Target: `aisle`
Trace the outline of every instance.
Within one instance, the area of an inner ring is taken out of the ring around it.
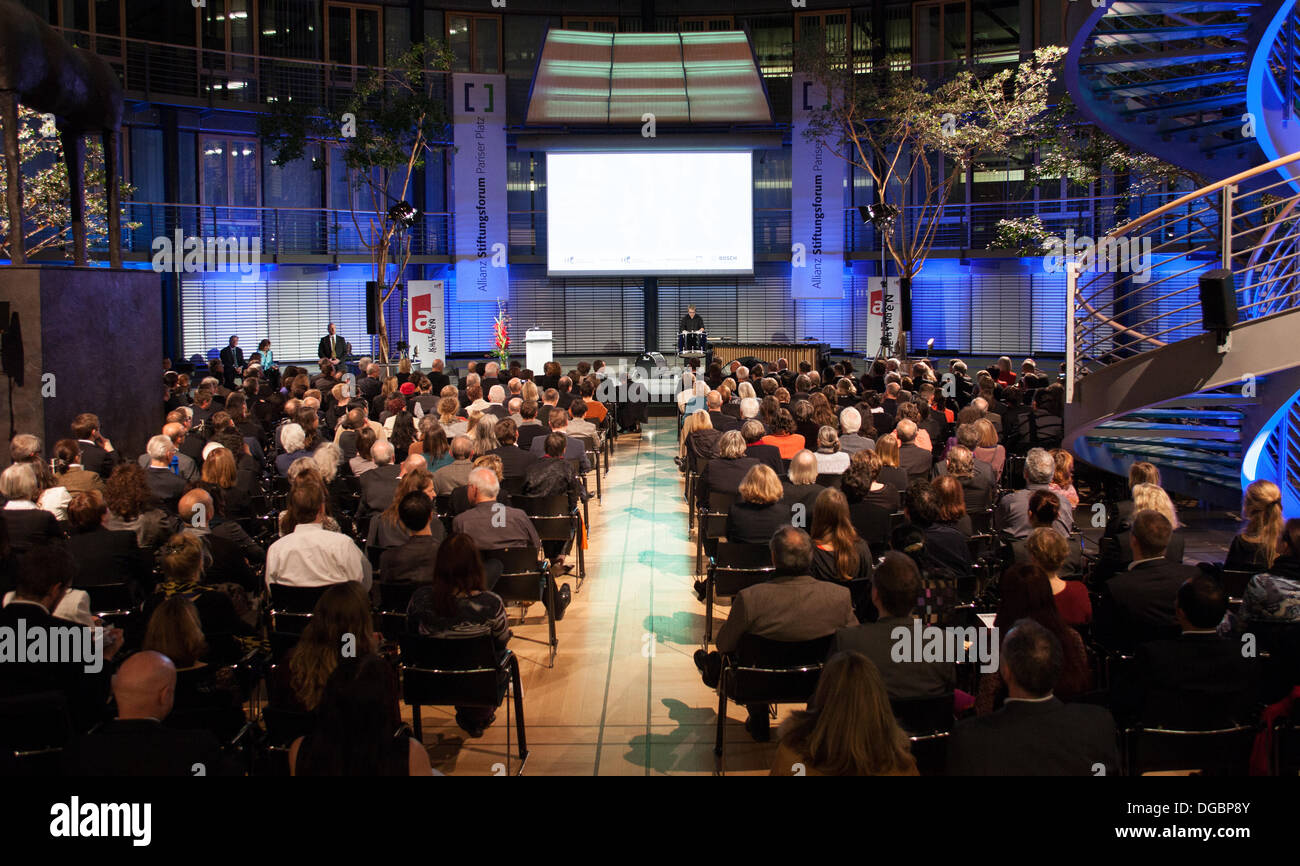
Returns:
[[[546,627],[542,605],[532,606],[526,626],[511,622],[515,635],[509,647],[520,657],[529,750],[525,775],[586,775],[711,774],[713,770],[717,694],[702,684],[692,658],[704,630],[704,605],[696,601],[691,588],[694,546],[688,537],[681,476],[673,462],[676,446],[674,418],[654,418],[641,436],[623,435],[605,483],[603,504],[591,503],[592,537],[587,559],[588,578],[557,627],[559,646],[554,669],[546,668],[546,646],[522,638],[545,641]],[[423,738],[436,768],[455,775],[491,774],[505,759],[505,708],[481,739],[471,740],[453,723],[451,708],[424,708]],[[726,773],[767,773],[776,745],[754,743],[743,729],[744,708],[730,706]],[[714,613],[725,618],[725,606]]]

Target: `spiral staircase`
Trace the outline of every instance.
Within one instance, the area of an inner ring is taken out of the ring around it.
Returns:
[[[1283,490],[1285,514],[1300,515],[1300,11],[1295,0],[1123,0],[1106,5],[1072,4],[1073,39],[1066,66],[1066,82],[1080,111],[1121,141],[1215,181],[1117,229],[1067,268],[1070,302],[1065,446],[1086,462],[1122,475],[1139,459],[1159,465],[1166,488],[1217,506],[1237,506],[1243,485],[1259,477],[1277,481]],[[1197,278],[1221,267],[1232,273],[1239,324],[1224,334],[1204,330]],[[1136,268],[1146,260],[1154,266],[1144,273]]]

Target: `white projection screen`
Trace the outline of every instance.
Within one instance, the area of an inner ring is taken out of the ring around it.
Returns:
[[[550,276],[642,275],[647,276],[704,275],[749,275],[753,273],[753,226],[752,153],[748,151],[672,151],[558,152],[547,153],[547,263]]]

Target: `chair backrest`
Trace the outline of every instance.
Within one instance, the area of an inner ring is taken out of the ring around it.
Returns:
[[[738,703],[805,703],[812,697],[833,636],[798,642],[782,642],[746,634],[742,638],[733,664],[724,665],[726,695]]]
[[[58,691],[44,692],[0,697],[0,748],[16,753],[64,747],[73,737],[73,728],[66,695]]]
[[[990,507],[989,509],[967,512],[970,518],[973,531],[977,534],[988,534],[992,532],[992,525],[994,510]]]
[[[817,475],[816,483],[824,487],[829,488],[842,489],[843,474],[834,473],[821,473]]]
[[[517,497],[512,501],[515,507],[522,509],[529,517],[542,541],[566,541],[573,536],[577,528],[576,518],[565,493],[553,496],[535,497]]]
[[[1126,749],[1130,776],[1150,772],[1193,770],[1218,775],[1248,775],[1250,758],[1259,727],[1242,725],[1228,728],[1203,731],[1189,731],[1147,728],[1135,728],[1125,732]]]
[[[522,498],[522,494],[525,479],[522,477],[507,477],[502,479],[500,487],[503,492],[508,495],[513,503]],[[517,505],[515,507],[523,507]]]
[[[1256,572],[1243,570],[1233,570],[1223,569],[1221,576],[1221,582],[1224,591],[1229,598],[1238,599],[1243,597],[1245,590],[1251,579],[1255,576]]]
[[[510,548],[482,551],[484,561],[495,560],[502,564],[502,574],[492,589],[498,595],[507,602],[524,602],[543,601],[545,594],[545,575],[541,567],[536,548]]]
[[[767,545],[735,543],[719,541],[710,569],[713,580],[713,591],[716,596],[733,596],[748,587],[768,580],[775,576],[776,571],[771,562],[771,555]]]
[[[502,697],[498,687],[501,662],[491,635],[486,633],[469,637],[443,638],[415,635],[404,636],[401,641],[403,701],[412,705],[444,705],[497,707]]]
[[[90,585],[83,587],[88,594],[92,613],[98,616],[109,614],[119,614],[133,611],[136,606],[133,599],[130,585],[125,583],[105,583],[107,584]]]
[[[950,692],[934,696],[906,698],[890,698],[891,707],[898,723],[911,735],[920,736],[938,732],[950,731],[954,723],[954,694]]]
[[[404,614],[414,593],[421,584],[413,582],[392,581],[386,582],[381,581],[377,585],[379,589],[380,603],[380,610],[388,612],[398,612]]]
[[[270,584],[269,589],[272,611],[277,612],[300,614],[309,614],[313,611],[316,604],[329,586],[313,586],[307,587],[278,584]]]

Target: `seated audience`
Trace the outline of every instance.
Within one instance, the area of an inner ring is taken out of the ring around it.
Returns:
[[[1071,552],[1071,543],[1049,526],[1040,526],[1033,530],[1024,543],[1024,549],[1028,558],[1048,575],[1053,595],[1062,621],[1071,626],[1077,627],[1089,624],[1092,619],[1092,606],[1088,590],[1080,580],[1067,580],[1062,577],[1063,568]]]
[[[1272,563],[1267,570],[1254,576],[1247,585],[1243,598],[1241,617],[1247,623],[1282,623],[1300,626],[1300,517],[1286,520],[1277,542]]]
[[[800,775],[821,776],[918,776],[908,737],[895,720],[878,665],[863,655],[855,652],[840,652],[831,656],[820,674],[817,689],[807,710],[797,710],[783,723],[779,733],[780,742],[770,775],[779,776]]]
[[[1059,495],[1054,491],[1046,489],[1035,490],[1029,501],[1029,515],[1032,533],[1039,528],[1049,528],[1059,536],[1058,519],[1062,502]],[[1067,553],[1066,558],[1060,567],[1060,577],[1068,579],[1076,578],[1083,573],[1082,541],[1073,535],[1065,539]],[[1011,547],[1015,563],[1029,562],[1032,558],[1028,546],[1028,537],[1012,542]]]
[[[786,473],[780,449],[774,445],[767,444],[763,441],[766,434],[763,424],[755,419],[743,423],[739,428],[746,445],[746,455],[769,467],[778,477]]]
[[[899,465],[899,444],[897,436],[893,432],[879,437],[876,441],[875,451],[880,461],[880,467],[877,477],[878,481],[888,485],[901,492],[906,490],[910,483],[908,473]]]
[[[393,444],[388,441],[378,441],[369,449],[374,468],[358,477],[361,495],[361,500],[357,510],[357,516],[362,517],[382,512],[392,503],[394,494],[398,487],[402,468],[394,463],[395,453]]]
[[[78,492],[68,506],[71,530],[68,542],[68,548],[77,567],[76,585],[82,587],[125,582],[131,589],[132,597],[139,599],[152,590],[151,560],[148,554],[138,546],[135,534],[128,530],[111,530],[107,528],[108,510],[103,497],[98,491]]]
[[[309,733],[293,742],[289,753],[290,773],[296,776],[348,777],[401,776],[432,776],[433,772],[427,752],[402,722],[399,710],[397,675],[387,661],[373,654],[344,659],[328,678],[316,714],[316,722]]]
[[[814,455],[819,475],[841,475],[848,469],[850,454],[841,450],[840,439],[834,428],[829,426],[825,426],[819,429],[817,441],[817,451]]]
[[[955,526],[941,522],[941,515],[939,499],[932,485],[926,481],[917,481],[910,485],[904,498],[904,513],[907,520],[922,531],[927,554],[940,564],[960,576],[970,575],[972,565],[971,554],[967,538]]]
[[[805,436],[796,432],[796,426],[794,418],[788,410],[782,410],[777,419],[774,431],[760,439],[761,444],[775,446],[778,450],[782,459],[789,460],[797,453],[805,448]]]
[[[74,742],[63,756],[68,774],[80,776],[194,776],[196,766],[202,767],[202,775],[224,775],[218,740],[208,730],[185,730],[166,727],[163,722],[172,711],[177,683],[177,670],[170,658],[158,652],[142,651],[125,660],[111,680],[117,716]]]
[[[1157,511],[1143,510],[1133,516],[1131,534],[1132,561],[1127,569],[1103,584],[1107,603],[1104,616],[1098,615],[1098,638],[1117,647],[1138,645],[1147,641],[1176,635],[1175,607],[1178,590],[1185,581],[1201,573],[1197,568],[1169,561],[1165,555],[1174,530],[1167,517]]]
[[[370,600],[365,590],[355,581],[332,585],[321,594],[298,641],[289,651],[284,661],[273,668],[268,683],[268,708],[287,713],[303,715],[316,711],[330,676],[349,651],[361,656],[377,651],[383,640],[374,628]]]
[[[81,446],[76,439],[63,439],[56,443],[52,462],[56,485],[63,487],[70,496],[80,492],[97,491],[102,493],[104,488],[104,478],[97,472],[84,468]]]
[[[1248,486],[1243,497],[1242,515],[1246,525],[1241,532],[1234,537],[1229,548],[1224,568],[1230,570],[1261,572],[1270,568],[1277,554],[1278,542],[1282,532],[1284,522],[1281,501],[1281,491],[1275,483],[1265,480],[1256,480]]]
[[[434,519],[433,501],[423,491],[412,491],[403,496],[398,503],[397,513],[401,523],[410,535],[401,546],[387,549],[381,554],[379,580],[385,583],[427,583],[433,580],[433,565],[445,533],[441,520]]]
[[[351,538],[341,533],[325,531],[323,524],[326,516],[325,494],[320,486],[311,483],[294,486],[289,495],[289,513],[294,525],[292,532],[274,542],[267,551],[266,579],[267,585],[323,586],[346,581],[358,581],[368,590],[372,581],[371,566]]]
[[[5,498],[4,513],[9,545],[16,553],[21,555],[34,547],[63,537],[63,531],[54,515],[38,507],[37,502],[40,492],[36,470],[29,463],[13,463],[0,474],[0,495]]]
[[[1011,539],[1022,539],[1028,536],[1032,527],[1029,516],[1029,501],[1036,490],[1051,490],[1051,483],[1056,471],[1056,462],[1049,452],[1041,448],[1033,448],[1027,454],[1024,467],[1025,488],[1006,495],[998,502],[994,515],[994,527]],[[1061,507],[1054,527],[1064,536],[1069,536],[1073,528],[1073,508],[1064,494],[1054,491],[1061,500]]]
[[[786,480],[783,499],[785,503],[804,524],[800,528],[805,527],[817,498],[826,488],[817,482],[818,470],[815,455],[806,449],[795,453],[790,462]],[[797,505],[802,505],[803,509],[801,513],[795,510]]]
[[[870,579],[872,574],[872,555],[869,545],[858,533],[851,522],[849,508],[845,495],[838,489],[828,488],[819,495],[811,512],[811,536],[814,542],[814,552],[811,574],[818,579],[845,582]]]
[[[1137,511],[1151,510],[1163,515],[1173,528],[1165,552],[1165,557],[1170,563],[1179,564],[1183,562],[1185,547],[1185,535],[1172,500],[1162,488],[1150,483],[1140,483],[1131,487],[1132,503]],[[1123,521],[1108,521],[1102,538],[1099,543],[1100,557],[1093,571],[1093,583],[1103,583],[1117,573],[1122,573],[1132,562],[1131,530],[1131,518]]]
[[[462,638],[491,635],[497,651],[504,649],[511,636],[504,602],[499,596],[487,590],[484,566],[477,546],[471,536],[455,532],[441,545],[431,566],[431,581],[417,590],[411,598],[407,613],[410,628],[425,636]],[[480,707],[456,707],[456,723],[472,737],[479,738],[496,717],[493,709]]]
[[[777,529],[791,521],[791,508],[783,499],[785,491],[775,473],[767,465],[759,464],[749,469],[739,485],[737,498],[729,509],[725,531],[726,540],[733,543],[766,544]]]
[[[399,510],[401,501],[411,492],[422,492],[431,502],[435,502],[432,476],[416,461],[417,465],[402,476],[387,507],[370,521],[367,534],[366,546],[368,550],[386,550],[399,547],[408,539],[409,533],[400,518]]]
[[[956,476],[942,475],[934,478],[931,484],[938,501],[939,510],[938,523],[955,529],[964,536],[968,538],[974,534],[971,518],[967,513],[964,492]]]
[[[958,722],[952,733],[948,748],[948,776],[982,776],[1115,775],[1120,771],[1114,720],[1105,708],[1085,703],[1064,703],[1054,693],[1065,662],[1060,640],[1052,631],[1030,618],[1018,619],[1002,639],[999,675],[1005,684],[1007,697],[1001,710]]]
[[[528,497],[540,497],[566,495],[572,508],[580,500],[587,500],[590,496],[570,461],[563,459],[567,444],[566,436],[554,431],[545,438],[543,459],[533,460],[527,467],[523,480],[522,493]],[[531,459],[531,454],[522,451]]]
[[[873,440],[861,434],[864,425],[862,414],[855,408],[851,406],[840,411],[839,422],[841,432],[839,437],[841,450],[851,455],[863,451],[874,449],[875,445]],[[867,430],[871,429],[868,424]]]
[[[743,436],[739,430],[731,429],[719,436],[716,455],[706,463],[695,483],[696,500],[695,507],[701,508],[707,505],[709,494],[715,493],[735,495],[744,476],[753,466],[758,465],[758,460],[748,455]]]
[[[832,636],[838,628],[857,625],[848,587],[813,578],[810,573],[813,555],[812,539],[802,530],[787,526],[771,534],[769,545],[776,574],[769,580],[743,589],[734,597],[730,614],[716,636],[717,652],[695,651],[695,660],[706,685],[715,686],[721,669],[721,653],[734,653],[741,647],[742,637],[749,635],[785,642],[801,642]],[[745,727],[758,742],[766,742],[770,736],[770,723],[766,704],[748,706],[749,718]],[[751,472],[762,473],[766,467],[757,467]]]
[[[1050,489],[1063,494],[1072,508],[1078,506],[1080,499],[1073,482],[1074,460],[1072,453],[1060,448],[1051,451],[1056,467]]]
[[[116,465],[105,485],[105,502],[110,512],[104,526],[110,530],[125,530],[135,533],[137,545],[144,550],[154,550],[163,544],[177,529],[177,520],[173,512],[165,512],[154,506],[144,470],[130,461]]]
[[[936,476],[945,475],[951,476],[960,484],[965,505],[967,512],[983,512],[991,508],[994,504],[996,488],[992,480],[992,470],[988,464],[975,460],[970,450],[961,445],[955,445],[949,449],[945,460],[936,465],[935,471]],[[976,466],[988,471],[984,474],[976,472]]]
[[[920,573],[914,561],[902,552],[890,551],[874,571],[872,577],[871,602],[880,615],[876,621],[837,630],[832,651],[861,653],[876,664],[889,697],[896,699],[937,696],[952,693],[956,682],[956,666],[952,661],[915,659],[903,662],[894,660],[893,650],[897,643],[893,633],[896,628],[905,628],[910,633],[917,621],[913,615],[923,590]]]

